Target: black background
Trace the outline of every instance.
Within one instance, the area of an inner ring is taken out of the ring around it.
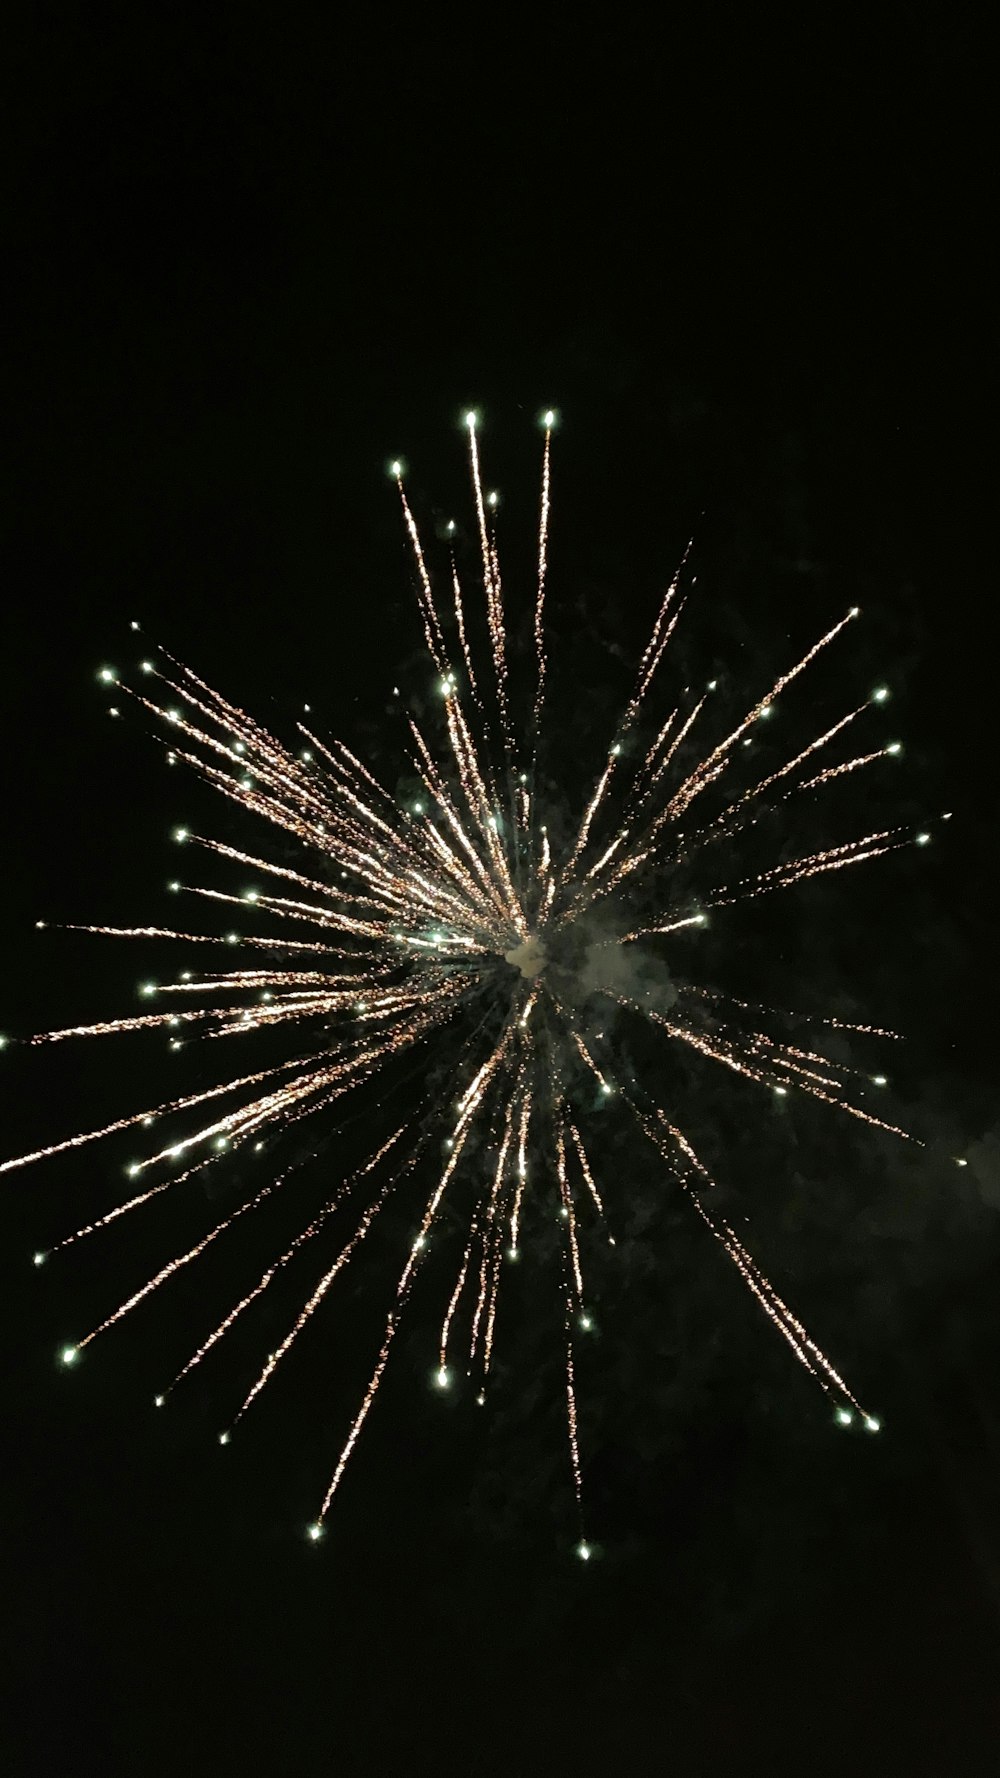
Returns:
[[[392,772],[388,687],[414,664],[418,636],[386,458],[404,451],[424,516],[460,509],[465,487],[459,413],[475,401],[515,560],[533,526],[540,406],[559,404],[553,516],[553,656],[603,710],[643,642],[660,584],[695,531],[709,655],[754,689],[853,602],[865,611],[842,656],[852,690],[890,681],[903,819],[954,812],[933,843],[781,910],[788,927],[763,929],[788,1004],[837,999],[908,1031],[892,1101],[928,1154],[719,1101],[713,1160],[744,1206],[764,1215],[769,1266],[887,1423],[878,1440],[833,1435],[827,1411],[696,1228],[650,1217],[648,1180],[621,1177],[621,1271],[606,1274],[583,1428],[595,1563],[576,1565],[556,1371],[546,1371],[547,1322],[530,1282],[513,1294],[507,1396],[485,1432],[465,1403],[430,1399],[434,1303],[418,1318],[318,1550],[302,1540],[379,1324],[376,1265],[229,1449],[213,1443],[236,1384],[219,1373],[160,1418],[148,1400],[228,1282],[226,1261],[63,1373],[52,1355],[189,1234],[172,1221],[33,1271],[29,1258],[105,1203],[125,1151],[63,1158],[5,1180],[5,1771],[708,1772],[746,1770],[993,1772],[1000,1603],[995,973],[995,672],[991,509],[995,383],[986,281],[993,189],[984,42],[961,7],[887,5],[862,21],[825,5],[782,13],[708,5],[662,15],[378,12],[329,20],[309,9],[22,8],[6,44],[7,455],[4,571],[5,1029],[10,1036],[131,1007],[143,960],[108,941],[33,930],[36,919],[164,920],[172,827],[193,805],[134,722],[109,722],[97,668],[134,662],[131,619],[283,733],[305,700]],[[6,1153],[18,1153],[158,1095],[151,1051],[4,1052]]]

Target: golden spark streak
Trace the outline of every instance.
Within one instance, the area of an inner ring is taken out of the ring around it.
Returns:
[[[488,535],[480,472],[475,421],[470,419],[468,426],[471,468],[482,555],[484,584],[487,606],[487,619],[494,665],[499,710],[505,743],[509,751],[513,748],[507,692],[507,679],[504,618],[501,592],[495,557]]]
[[[495,1224],[497,1207],[502,1193],[507,1156],[512,1138],[514,1103],[512,1099],[505,1108],[505,1127],[493,1179],[482,1236],[480,1263],[480,1286],[472,1323],[470,1343],[470,1360],[474,1358],[477,1350],[480,1324],[489,1293],[489,1280],[490,1240]]]
[[[387,1319],[385,1336],[375,1369],[360,1408],[356,1416],[320,1508],[319,1522],[325,1518],[358,1438],[359,1434],[373,1402],[386,1365],[391,1344],[399,1323],[398,1313],[392,1310]]]
[[[298,1233],[277,1260],[264,1270],[256,1286],[240,1299],[175,1376],[165,1393],[169,1394],[180,1380],[192,1370],[223,1337],[246,1307],[263,1293],[274,1277],[303,1245],[317,1233],[329,1217],[336,1211],[349,1188],[372,1171],[408,1127],[403,1124],[367,1162],[345,1181],[306,1227]],[[306,1163],[297,1161],[285,1169],[274,1182],[276,1186],[282,1184],[294,1167]],[[407,1171],[413,1166],[415,1157],[411,1156],[402,1169]],[[385,1189],[390,1191],[399,1178],[398,1174]]]
[[[608,761],[585,812],[574,848],[562,871],[561,880],[563,884],[567,881],[578,859],[585,848],[593,820],[612,775],[615,761],[613,756]]]
[[[708,899],[709,906],[728,905],[737,900],[757,895],[773,888],[784,887],[808,877],[839,868],[898,849],[907,842],[897,842],[887,845],[877,845],[879,841],[889,839],[901,830],[897,828],[869,834],[840,846],[784,862],[751,878],[738,880],[732,887],[735,893],[712,892]]]
[[[583,1303],[583,1281],[576,1230],[574,1205],[566,1174],[565,1131],[563,1120],[563,1109],[561,1104],[557,1112],[556,1137],[557,1161],[557,1176],[562,1204],[568,1223],[568,1236],[574,1280],[577,1292],[577,1301]]]
[[[861,1407],[843,1379],[784,1302],[725,1220],[711,1215],[696,1193],[691,1191],[682,1175],[677,1174],[690,1202],[733,1262],[751,1291],[805,1368],[813,1374],[825,1389],[832,1383],[861,1413]],[[663,1111],[658,1110],[658,1119],[695,1169],[710,1187],[715,1183],[688,1141],[669,1121]],[[664,1153],[655,1131],[644,1118],[639,1121],[652,1142]]]
[[[189,1096],[169,1101],[114,1121],[98,1129],[76,1135],[34,1152],[0,1163],[0,1173],[20,1167],[141,1123],[145,1117],[156,1118],[171,1112],[184,1110],[250,1084],[254,1084],[302,1064],[297,1058],[269,1069],[256,1072]]]
[[[891,1029],[849,1022],[823,1015],[809,1014],[763,1004],[747,1002],[720,990],[688,984],[678,984],[680,992],[691,993],[710,999],[724,999],[734,1006],[757,1013],[765,1012],[782,1018],[790,1018],[810,1023],[822,1023],[837,1029],[847,1030],[902,1042],[901,1035]]]
[[[760,1084],[773,1085],[775,1079],[728,1049],[711,1042],[705,1037],[624,996],[612,995],[619,1003],[644,1012],[655,1023],[666,1029],[669,1035],[687,1044],[707,1057]],[[806,1076],[806,1071],[797,1068],[795,1064],[784,1061],[782,1065],[803,1091],[873,1126],[923,1147],[924,1143],[903,1129],[873,1115],[843,1099],[834,1097]]]
[[[603,1219],[605,1213],[602,1200],[596,1186],[580,1136],[576,1126],[571,1123],[569,1127],[577,1153],[583,1176],[595,1204]]]
[[[261,1188],[253,1199],[240,1206],[218,1224],[200,1241],[184,1253],[171,1260],[153,1277],[88,1334],[76,1343],[79,1350],[85,1348],[101,1333],[121,1320],[134,1308],[170,1277],[202,1254],[210,1244],[242,1215],[254,1208],[273,1192],[276,1184],[272,1183]]]
[[[811,742],[790,760],[746,791],[731,803],[713,822],[710,832],[724,824],[730,816],[755,799],[766,789],[791,773],[808,757],[825,745],[869,707],[867,703],[849,712],[830,728]],[[797,787],[801,789],[811,788],[824,780],[826,773]],[[833,768],[834,773],[843,768]],[[870,758],[879,757],[871,754]]]
[[[543,615],[546,584],[548,533],[550,505],[550,463],[551,427],[546,427],[543,456],[541,503],[539,525],[537,584],[534,620],[534,632],[537,668],[537,681],[533,715],[533,728],[536,741],[541,721],[545,690],[546,659],[544,641]]]
[[[853,613],[848,613],[816,642],[796,664],[777,679],[769,692],[759,701],[731,734],[715,748],[699,766],[684,781],[672,799],[669,808],[672,817],[676,818],[685,811],[692,801],[725,767],[729,753],[734,744],[780,694],[840,632],[851,619]]]
[[[567,1418],[570,1455],[575,1497],[578,1513],[582,1510],[582,1480],[579,1445],[573,1350],[571,1331],[572,1307],[567,1287],[565,1313]]]
[[[437,670],[443,677],[448,671],[446,651],[417,527],[403,488],[402,478],[398,475],[397,484],[405,520],[418,570],[420,586],[419,601],[428,649]]]
[[[477,683],[465,627],[463,603],[460,583],[457,571],[453,561],[452,566],[452,582],[454,606],[462,650],[468,678],[470,692],[476,705],[481,708]]]
[[[234,1417],[234,1424],[239,1421],[266,1385],[300,1333],[326,1295],[335,1278],[348,1263],[369,1232],[387,1197],[393,1182],[389,1180],[366,1208],[354,1233],[342,1248],[333,1263],[325,1272],[297,1316],[292,1326],[276,1349],[272,1352]]]
[[[682,606],[667,622],[667,614],[679,588],[681,577],[692,547],[690,541],[679,565],[665,593],[655,621],[651,635],[639,667],[637,688],[627,708],[622,728],[623,732],[634,724],[643,700],[678,620]]]

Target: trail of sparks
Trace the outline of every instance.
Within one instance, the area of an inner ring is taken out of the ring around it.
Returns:
[[[546,658],[544,635],[544,605],[546,585],[548,534],[550,505],[550,473],[552,416],[546,416],[546,423],[542,470],[541,504],[539,530],[537,583],[534,619],[534,634],[537,669],[537,678],[533,717],[533,727],[536,745],[541,723],[545,692]]]
[[[827,1357],[811,1338],[749,1254],[725,1218],[715,1218],[698,1196],[687,1189],[689,1198],[701,1218],[731,1259],[750,1290],[789,1345],[804,1368],[815,1376],[825,1390],[835,1389],[863,1415],[864,1410]],[[661,1109],[657,1114],[659,1121],[695,1171],[710,1188],[714,1182],[687,1139],[669,1121]],[[663,1154],[657,1132],[640,1118],[646,1133]],[[678,1173],[681,1183],[686,1185],[683,1175]]]
[[[463,587],[454,552],[440,600],[399,462],[391,468],[414,568],[416,605],[443,722],[405,721],[419,796],[404,805],[353,750],[298,721],[303,747],[294,753],[162,647],[140,664],[145,690],[103,674],[170,738],[168,755],[279,837],[283,861],[179,828],[176,840],[245,874],[242,890],[177,880],[169,887],[220,918],[239,919],[236,931],[188,931],[176,924],[68,926],[88,934],[267,953],[256,966],[191,970],[141,986],[142,998],[166,997],[166,1007],[34,1033],[30,1046],[108,1035],[165,1034],[173,1051],[194,1040],[294,1032],[303,1053],[268,1062],[0,1163],[2,1172],[163,1120],[167,1131],[124,1171],[153,1179],[58,1242],[53,1252],[106,1229],[258,1137],[280,1133],[367,1088],[380,1096],[401,1058],[412,1055],[428,1089],[422,1117],[404,1121],[337,1185],[193,1351],[157,1403],[198,1366],[353,1197],[352,1223],[250,1385],[231,1425],[255,1403],[368,1235],[393,1220],[379,1213],[418,1185],[381,1347],[310,1534],[317,1538],[374,1400],[431,1239],[460,1233],[454,1284],[439,1328],[437,1385],[451,1386],[448,1351],[456,1323],[464,1323],[469,1362],[488,1374],[493,1360],[503,1259],[516,1260],[532,1234],[532,1199],[550,1197],[560,1224],[567,1419],[574,1494],[583,1530],[573,1319],[584,1316],[584,1242],[595,1215],[609,1245],[605,1190],[598,1185],[599,1130],[586,1131],[595,1104],[622,1103],[803,1367],[849,1411],[863,1412],[849,1388],[710,1200],[712,1181],[688,1137],[655,1101],[616,1083],[590,1005],[596,992],[626,1017],[641,1017],[703,1058],[771,1093],[799,1092],[892,1135],[917,1140],[856,1100],[880,1077],[762,1028],[772,1016],[892,1040],[889,1029],[752,1003],[708,985],[675,979],[670,1012],[615,984],[628,945],[678,935],[677,956],[690,955],[691,933],[739,902],[930,840],[890,826],[814,850],[742,876],[737,865],[681,907],[642,887],[793,803],[797,796],[846,785],[900,747],[874,744],[846,759],[830,753],[847,729],[888,694],[883,687],[745,788],[730,785],[713,810],[710,790],[743,757],[736,745],[858,613],[854,608],[825,631],[694,765],[684,764],[713,720],[715,685],[679,697],[669,715],[647,723],[647,703],[685,606],[689,548],[661,600],[627,706],[573,819],[547,802],[543,783],[553,412],[544,426],[533,621],[533,694],[525,702],[520,761],[493,494],[484,494],[475,414],[465,418],[482,579],[480,611]],[[273,1168],[265,1155],[264,1179],[197,1241],[166,1262],[63,1356],[68,1363],[267,1200],[289,1201],[288,1180],[311,1156]],[[433,1137],[445,1154],[428,1192],[418,1169]],[[491,666],[503,760],[495,757],[486,705]],[[475,665],[480,629],[489,647],[486,677]],[[599,975],[583,989],[576,975],[582,957]],[[589,924],[611,897],[608,929]],[[701,826],[680,825],[700,798]]]
[[[297,1234],[275,1262],[264,1270],[257,1284],[239,1300],[176,1375],[165,1393],[170,1393],[179,1381],[196,1367],[232,1326],[247,1307],[257,1299],[306,1242],[314,1237],[337,1208],[350,1187],[373,1171],[402,1134],[405,1126],[401,1127],[340,1189],[323,1207],[309,1224]],[[276,1183],[283,1184],[289,1170],[280,1175]],[[393,1179],[382,1191],[386,1194],[397,1181]],[[406,1163],[407,1167],[413,1164],[412,1156]]]

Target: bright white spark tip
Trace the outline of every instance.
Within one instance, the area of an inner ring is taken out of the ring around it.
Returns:
[[[40,1266],[45,1263],[47,1256],[45,1251],[40,1250],[35,1252],[33,1256],[33,1262],[36,1267]]]
[[[114,683],[117,679],[117,675],[115,669],[108,667],[104,667],[99,672],[98,676],[101,681],[107,683]]]
[[[955,1157],[955,1164],[961,1167],[965,1167],[969,1164],[965,1157]]]
[[[849,1408],[841,1407],[836,1410],[836,1419],[839,1425],[845,1426],[851,1423],[853,1419],[852,1411]]]
[[[883,685],[878,687],[873,691],[872,700],[877,703],[882,703],[888,700],[891,692],[887,686]]]
[[[189,838],[189,830],[183,827],[180,827],[174,830],[173,837],[177,843],[183,843]]]
[[[230,1434],[227,1430],[218,1435],[218,1441],[220,1445],[227,1445],[230,1441]]]
[[[873,1084],[882,1087],[887,1086],[887,1077],[881,1074],[872,1077]]]
[[[555,410],[547,409],[540,417],[541,424],[548,430],[552,429],[555,425],[557,421],[557,414]]]
[[[474,431],[478,424],[478,416],[475,410],[468,410],[464,416],[464,424],[470,431]]]
[[[592,1552],[591,1547],[587,1542],[581,1541],[576,1547],[576,1553],[579,1559],[585,1562],[590,1560]]]
[[[451,1375],[446,1367],[440,1367],[435,1375],[435,1380],[439,1388],[444,1389],[449,1387],[451,1380]]]
[[[165,1402],[165,1397],[162,1395],[158,1395],[154,1397],[154,1406],[158,1408],[162,1407]]]
[[[864,1417],[864,1425],[866,1430],[872,1433],[880,1431],[881,1427],[881,1423],[878,1418],[869,1415]]]
[[[72,1346],[67,1346],[62,1349],[61,1355],[61,1361],[64,1366],[70,1366],[74,1364],[78,1357],[78,1349]]]
[[[781,1085],[779,1085],[774,1089],[777,1096],[787,1096],[787,1088]]]
[[[585,1331],[590,1331],[594,1325],[592,1319],[588,1314],[584,1313],[579,1317],[579,1326]]]
[[[897,741],[891,743],[887,745],[886,752],[890,755],[897,756],[901,754],[902,750],[902,744]]]
[[[927,831],[916,834],[915,843],[919,845],[927,845],[930,841],[930,835]]]
[[[314,1522],[308,1526],[306,1535],[310,1541],[317,1542],[321,1540],[324,1534],[324,1528],[320,1523]]]
[[[482,1392],[477,1395],[476,1399],[477,1405],[484,1406],[486,1398]]]

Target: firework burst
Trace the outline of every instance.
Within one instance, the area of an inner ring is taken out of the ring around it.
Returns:
[[[585,1225],[605,1227],[608,1190],[588,1149],[587,1114],[604,1100],[641,1134],[801,1364],[832,1399],[837,1419],[878,1427],[712,1201],[710,1173],[671,1113],[635,1081],[616,1078],[614,1035],[597,1028],[622,1014],[775,1095],[801,1093],[899,1138],[907,1133],[861,1102],[870,1076],[774,1033],[782,1014],[666,973],[672,935],[707,924],[714,911],[928,840],[893,826],[787,857],[749,874],[737,864],[697,875],[704,860],[736,859],[739,837],[779,807],[899,751],[868,739],[842,758],[843,739],[886,695],[883,687],[754,783],[739,786],[740,747],[790,685],[859,615],[849,610],[723,732],[712,721],[712,685],[650,724],[654,687],[684,604],[685,561],[663,596],[624,712],[570,826],[545,790],[539,767],[549,673],[545,623],[553,415],[544,414],[541,498],[527,687],[515,686],[491,495],[484,493],[475,415],[466,420],[478,544],[476,586],[463,585],[455,559],[432,577],[399,463],[392,466],[413,561],[418,611],[440,701],[440,723],[408,721],[417,797],[398,800],[355,752],[300,725],[304,746],[293,753],[160,647],[128,688],[107,668],[102,676],[165,729],[170,756],[290,843],[298,868],[181,828],[176,839],[253,871],[268,886],[240,896],[186,882],[172,887],[253,913],[261,930],[217,937],[175,927],[83,927],[78,930],[232,948],[237,968],[193,967],[147,987],[148,1012],[35,1035],[34,1044],[163,1028],[172,1044],[282,1030],[297,1053],[265,1066],[231,1067],[215,1086],[172,1098],[3,1164],[4,1171],[155,1120],[172,1134],[127,1169],[135,1185],[125,1200],[65,1238],[63,1247],[90,1236],[269,1132],[336,1109],[405,1053],[432,1058],[451,1040],[459,1090],[382,1137],[194,1351],[157,1403],[201,1362],[275,1278],[334,1216],[353,1213],[349,1232],[238,1405],[234,1424],[260,1395],[396,1193],[422,1191],[373,1369],[308,1535],[317,1538],[378,1389],[428,1245],[473,1154],[489,1157],[457,1247],[454,1286],[442,1307],[435,1379],[446,1389],[459,1369],[487,1378],[493,1360],[502,1273],[522,1249],[526,1198],[548,1193],[563,1234],[561,1281],[569,1458],[580,1519],[578,1554],[589,1558],[582,1513],[573,1333],[588,1326]],[[66,1364],[287,1184],[289,1165],[229,1212],[61,1354]],[[880,1039],[896,1035],[872,1025],[850,1027]],[[443,1143],[444,1161],[433,1169],[428,1154]]]

